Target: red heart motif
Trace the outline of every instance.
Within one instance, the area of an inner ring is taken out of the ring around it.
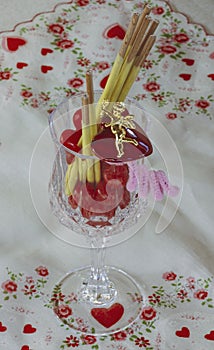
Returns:
[[[26,324],[23,329],[23,333],[27,334],[31,334],[36,332],[37,329],[35,328],[30,324]]]
[[[41,72],[45,74],[49,71],[54,69],[52,68],[54,67],[50,66],[42,65],[41,68]]]
[[[44,57],[45,56],[49,53],[52,53],[54,51],[52,49],[48,48],[43,48],[41,49],[41,53]]]
[[[176,336],[184,338],[189,338],[190,336],[190,332],[188,328],[186,327],[182,327],[181,330],[178,330],[175,332]]]
[[[214,80],[214,74],[208,74],[207,76],[212,80]]]
[[[27,42],[26,40],[20,37],[4,37],[3,40],[2,44],[3,48],[7,51],[14,52],[18,50],[20,46],[24,46]]]
[[[126,32],[122,26],[116,23],[117,24],[114,24],[110,26],[104,31],[103,35],[104,37],[109,39],[110,38],[115,38],[123,40],[124,37]]]
[[[181,60],[188,66],[192,66],[194,64],[195,60],[194,59],[184,58]]]
[[[30,347],[27,345],[23,345],[21,349],[22,350],[30,350]]]
[[[24,62],[17,62],[16,67],[19,69],[23,69],[23,68],[28,66],[28,64]]]
[[[120,320],[124,312],[124,308],[121,304],[117,303],[114,304],[108,308],[93,308],[91,311],[91,315],[101,324],[105,327],[108,328],[115,324],[116,323]]]
[[[106,76],[102,79],[100,83],[100,87],[104,89],[106,85],[107,81],[109,77],[109,75]]]
[[[190,80],[191,78],[191,74],[187,74],[183,73],[179,75],[179,77],[186,81]]]
[[[7,331],[7,327],[5,325],[4,327],[1,321],[0,323],[0,332],[6,332]]]
[[[214,52],[212,52],[209,56],[210,59],[214,59]]]
[[[205,335],[204,338],[211,341],[214,341],[214,330],[210,331],[210,333]]]

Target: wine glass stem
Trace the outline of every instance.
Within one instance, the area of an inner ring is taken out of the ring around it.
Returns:
[[[104,241],[100,242],[96,239],[91,239],[91,261],[90,274],[88,278],[84,281],[81,290],[81,299],[95,306],[98,305],[102,305],[104,306],[109,304],[115,299],[117,292],[113,282],[109,280],[109,278],[107,274],[107,270],[105,266],[105,259],[106,249],[103,242]]]

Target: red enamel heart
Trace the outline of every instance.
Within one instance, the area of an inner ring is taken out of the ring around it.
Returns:
[[[214,330],[210,331],[210,333],[205,335],[204,338],[211,341],[214,341]]]
[[[214,80],[214,74],[208,74],[208,76],[207,74],[208,78],[211,78],[209,79]]]
[[[116,303],[111,306],[112,307],[106,308],[93,308],[91,311],[91,315],[101,324],[106,328],[108,328],[110,327],[119,321],[123,315],[124,311],[124,308],[121,304],[117,303]]]
[[[54,69],[52,68],[54,67],[50,66],[42,65],[41,68],[41,72],[45,74],[49,71]]]
[[[187,74],[183,73],[179,75],[179,77],[186,81],[190,80],[191,78],[191,74]]]
[[[184,338],[189,338],[190,336],[190,332],[188,328],[186,327],[182,327],[181,330],[178,330],[175,332],[176,336]]]
[[[104,89],[106,85],[107,81],[109,77],[109,75],[106,76],[102,79],[100,83],[100,87]]]
[[[126,33],[124,29],[121,25],[117,24],[112,24],[114,25],[109,26],[105,31],[103,35],[104,35],[105,38],[115,38],[123,40],[122,39],[124,38],[125,34]]]
[[[22,350],[30,350],[30,347],[27,345],[23,345],[21,349]]]
[[[23,333],[27,334],[31,334],[36,332],[37,329],[30,324],[26,324],[23,329]]]
[[[7,331],[7,327],[2,324],[2,322],[0,322],[0,332],[6,332]]]
[[[28,66],[28,64],[24,62],[17,62],[16,67],[19,69],[23,69],[23,68]]]
[[[192,66],[194,63],[195,62],[194,59],[184,58],[181,60],[188,66]]]
[[[3,43],[2,44],[3,48],[7,50],[8,51],[14,52],[18,50],[20,46],[24,46],[27,42],[26,40],[20,37],[7,37],[3,39]]]
[[[52,49],[48,48],[43,48],[41,49],[41,53],[44,57],[45,56],[49,53],[52,53],[54,51]]]

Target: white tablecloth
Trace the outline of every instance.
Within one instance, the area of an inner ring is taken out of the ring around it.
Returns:
[[[102,339],[85,340],[77,335],[76,347],[82,349],[90,348],[99,349],[187,349],[208,350],[214,347],[214,319],[213,312],[214,302],[213,281],[212,277],[214,273],[213,195],[214,173],[213,150],[214,128],[213,124],[214,112],[213,104],[214,94],[214,84],[210,77],[206,95],[210,101],[209,112],[196,114],[196,107],[177,115],[175,119],[166,119],[167,105],[162,113],[161,107],[151,107],[172,137],[180,154],[184,172],[182,198],[174,219],[161,235],[155,234],[155,228],[163,207],[163,203],[157,203],[149,220],[144,227],[130,239],[120,244],[107,249],[107,263],[120,267],[135,277],[144,286],[148,297],[148,307],[152,307],[156,313],[152,323],[142,318],[132,331],[132,335],[126,333],[122,334],[120,339],[115,336]],[[29,183],[30,162],[36,142],[47,126],[47,117],[43,110],[21,105],[16,89],[21,89],[18,84],[11,82],[13,94],[12,99],[6,80],[0,80],[1,87],[0,169],[1,217],[0,260],[1,264],[0,291],[0,348],[24,350],[51,349],[56,350],[74,347],[74,334],[60,326],[49,308],[45,307],[54,284],[69,270],[90,263],[90,255],[87,249],[70,245],[56,238],[39,219],[31,198]],[[0,3],[1,18],[0,31],[6,31],[0,35],[2,40],[6,36],[20,36],[20,25],[12,32],[7,33],[17,23],[28,20],[38,13],[51,10],[60,2],[55,0],[31,2],[23,0],[18,2],[14,0],[7,3]],[[214,0],[204,0],[203,4],[193,0],[188,2],[172,0],[168,2],[174,10],[178,10],[191,17],[191,21],[204,25],[209,34],[200,31],[200,35],[208,40],[208,50],[213,43],[213,36],[208,36],[214,32]],[[191,89],[197,80],[197,99],[204,87],[199,84],[202,75],[207,66],[201,52],[200,61],[192,72],[196,80],[188,83]],[[6,51],[1,46],[0,51],[0,65],[5,64]],[[31,49],[29,62],[39,61]],[[58,77],[52,74],[51,80],[56,86]],[[125,5],[130,6],[138,1],[124,1]],[[160,296],[160,301],[151,301],[155,294]],[[185,332],[188,327],[190,334],[178,335],[178,331]],[[214,49],[209,54],[213,63]],[[214,64],[208,74],[214,74]],[[10,281],[12,290],[7,286],[6,281]],[[112,47],[119,44],[112,39]],[[197,42],[194,53],[197,54]],[[5,99],[5,90],[9,95]],[[11,57],[16,59],[16,52]],[[114,5],[120,2],[112,1]],[[31,78],[25,76],[26,81]],[[29,292],[30,285],[33,291]],[[145,338],[148,342],[146,348]]]

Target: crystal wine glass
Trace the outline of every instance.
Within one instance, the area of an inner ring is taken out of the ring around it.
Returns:
[[[115,235],[129,230],[131,236],[137,222],[143,223],[147,202],[132,175],[132,169],[144,163],[145,157],[152,153],[152,145],[143,130],[146,124],[144,111],[138,106],[136,102],[128,98],[124,103],[98,103],[101,92],[94,91],[94,104],[84,103],[85,93],[79,93],[61,103],[49,117],[49,125],[51,134],[55,147],[56,155],[49,184],[50,201],[52,210],[62,224],[80,234],[91,243],[91,265],[81,267],[68,273],[55,285],[52,296],[53,310],[62,322],[76,331],[89,334],[103,335],[117,332],[129,326],[140,315],[143,300],[141,287],[128,273],[112,266],[106,266],[104,261],[106,242]]]

